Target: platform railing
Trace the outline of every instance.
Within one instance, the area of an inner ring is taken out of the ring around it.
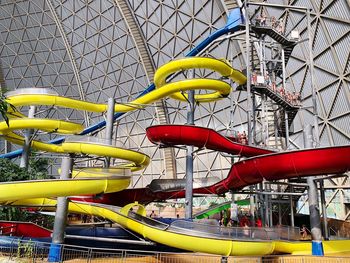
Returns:
[[[267,227],[228,227],[211,225],[184,220],[176,220],[169,225],[147,217],[143,217],[130,211],[129,217],[148,225],[159,229],[192,236],[207,237],[212,238],[238,240],[300,240],[300,229],[296,227],[285,226]]]
[[[225,239],[240,240],[300,240],[300,232],[299,228],[295,227],[286,226],[266,227],[234,227],[216,226],[204,224],[182,220],[176,220],[170,226],[168,230],[176,232],[180,232],[186,234],[207,237],[216,237]]]

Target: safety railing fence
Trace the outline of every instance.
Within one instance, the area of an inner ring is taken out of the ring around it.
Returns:
[[[78,246],[62,245],[61,254],[59,262],[72,262],[76,263],[85,262],[101,263],[118,262],[132,262],[165,263],[186,263],[190,262],[209,263],[219,262],[236,263],[240,262],[244,263],[302,263],[315,262],[320,263],[333,262],[350,263],[350,255],[347,257],[343,256],[333,257],[294,256],[284,255],[240,257],[229,257],[214,255],[195,253],[175,253],[144,251],[139,251],[112,249],[107,249],[91,248]],[[7,242],[1,242],[0,247],[0,263],[17,262],[29,262],[36,263],[49,262],[49,257],[50,243],[45,243],[12,239]]]
[[[239,240],[243,239],[252,240],[300,240],[300,232],[299,228],[286,226],[266,227],[234,227],[216,226],[204,224],[182,220],[173,221],[168,229],[177,232],[183,232],[187,234],[200,235],[212,237],[217,237],[234,239]]]

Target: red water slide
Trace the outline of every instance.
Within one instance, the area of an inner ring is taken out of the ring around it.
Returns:
[[[346,172],[350,170],[350,145],[292,151],[279,153],[274,153],[265,149],[240,144],[231,140],[211,129],[200,127],[184,125],[160,125],[147,128],[147,136],[151,142],[165,146],[192,145],[200,148],[204,148],[236,155],[246,156],[251,158],[235,163],[231,168],[227,177],[219,182],[207,187],[198,188],[193,190],[194,194],[222,194],[231,189],[240,189],[248,185],[255,184],[267,180],[275,180],[326,174],[337,174]],[[185,194],[184,190],[152,192],[148,187],[136,189],[127,189],[120,192],[108,194],[93,198],[84,198],[84,200],[91,202],[99,202],[116,205],[123,205],[135,201],[142,203],[147,203],[153,201],[170,199],[175,198],[183,198]]]
[[[205,148],[234,155],[239,155],[247,157],[251,157],[271,153],[274,151],[261,148],[241,144],[234,141],[234,138],[228,138],[211,129],[202,127],[186,125],[159,125],[155,126],[147,127],[146,134],[151,143],[167,146],[188,145],[192,145],[199,148]]]

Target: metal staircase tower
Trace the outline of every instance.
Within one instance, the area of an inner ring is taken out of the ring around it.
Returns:
[[[263,116],[266,119],[261,121],[267,124],[261,123],[262,128],[271,122],[272,115],[265,114],[268,112],[273,112],[274,124],[278,126],[275,132],[269,131],[265,128],[260,129],[266,133],[263,137],[268,137],[263,140],[254,139],[256,143],[270,144],[274,139],[275,143],[271,144],[278,147],[276,142],[279,141],[278,137],[283,137],[286,141],[284,148],[288,148],[289,135],[291,134],[290,127],[300,107],[301,106],[289,99],[285,92],[285,66],[288,61],[293,50],[297,42],[288,38],[281,32],[269,25],[257,25],[251,23],[251,31],[254,45],[250,46],[250,50],[246,50],[246,44],[241,44],[242,49],[242,53],[250,52],[250,61],[249,65],[252,71],[251,90],[254,96],[260,97],[260,101],[265,101]],[[269,36],[275,43],[280,46],[281,52],[271,52],[269,59],[265,54],[265,36]],[[263,111],[261,104],[253,107],[254,116]],[[246,86],[240,86],[239,90],[246,90]],[[265,103],[270,100],[273,103]],[[256,136],[257,132],[255,129],[254,133]],[[277,77],[281,80],[277,82]],[[267,138],[271,136],[273,140]],[[283,92],[279,92],[280,88]]]

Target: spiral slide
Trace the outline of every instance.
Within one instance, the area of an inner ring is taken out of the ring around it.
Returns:
[[[24,198],[64,196],[105,193],[119,191],[128,186],[130,178],[123,178],[115,177],[124,169],[137,170],[142,169],[148,165],[150,160],[148,156],[140,153],[116,147],[95,138],[85,137],[79,138],[75,137],[67,140],[60,145],[56,145],[36,140],[31,141],[31,147],[43,151],[66,154],[85,154],[110,157],[129,161],[129,163],[120,167],[105,169],[87,169],[75,172],[75,180],[59,180],[16,182],[4,183],[0,185],[0,201],[13,200]],[[246,81],[246,77],[240,72],[234,69],[224,61],[210,58],[187,58],[173,61],[159,68],[155,75],[155,82],[157,89],[127,104],[115,104],[115,111],[122,112],[132,111],[141,108],[168,95],[180,100],[186,100],[185,91],[200,89],[212,90],[212,93],[199,95],[195,98],[198,103],[214,101],[226,97],[232,89],[229,84],[220,80],[193,79],[180,81],[172,83],[166,83],[166,76],[178,71],[195,68],[204,68],[213,70],[241,84]],[[24,138],[13,131],[20,129],[35,129],[50,133],[73,134],[79,133],[83,129],[81,125],[67,121],[48,119],[27,119],[19,112],[10,107],[8,113],[9,123],[0,122],[0,134],[7,140],[19,144],[23,144]],[[31,105],[41,105],[56,106],[95,112],[103,112],[107,110],[107,105],[88,102],[62,97],[46,89],[24,89],[11,92],[7,95],[7,101],[16,107]],[[103,173],[103,178],[95,178],[97,173]]]
[[[189,52],[184,55],[189,58],[196,56],[207,47],[216,40],[222,36],[231,33],[233,33],[241,29],[241,24],[243,23],[243,19],[240,8],[236,8],[231,11],[226,24],[221,28],[211,33],[208,37],[204,39],[189,51]],[[90,126],[84,129],[79,135],[86,135],[97,130],[102,128],[106,125],[106,121],[103,120]],[[22,152],[22,148],[5,154],[0,154],[0,158],[14,158],[20,156]],[[137,97],[142,97],[146,94],[156,89],[155,83],[151,83],[145,90],[140,93]],[[49,143],[55,144],[59,144],[63,142],[65,137],[61,138],[56,138]],[[114,115],[114,120],[120,118],[126,112],[116,112]],[[239,78],[245,77],[242,74]]]

